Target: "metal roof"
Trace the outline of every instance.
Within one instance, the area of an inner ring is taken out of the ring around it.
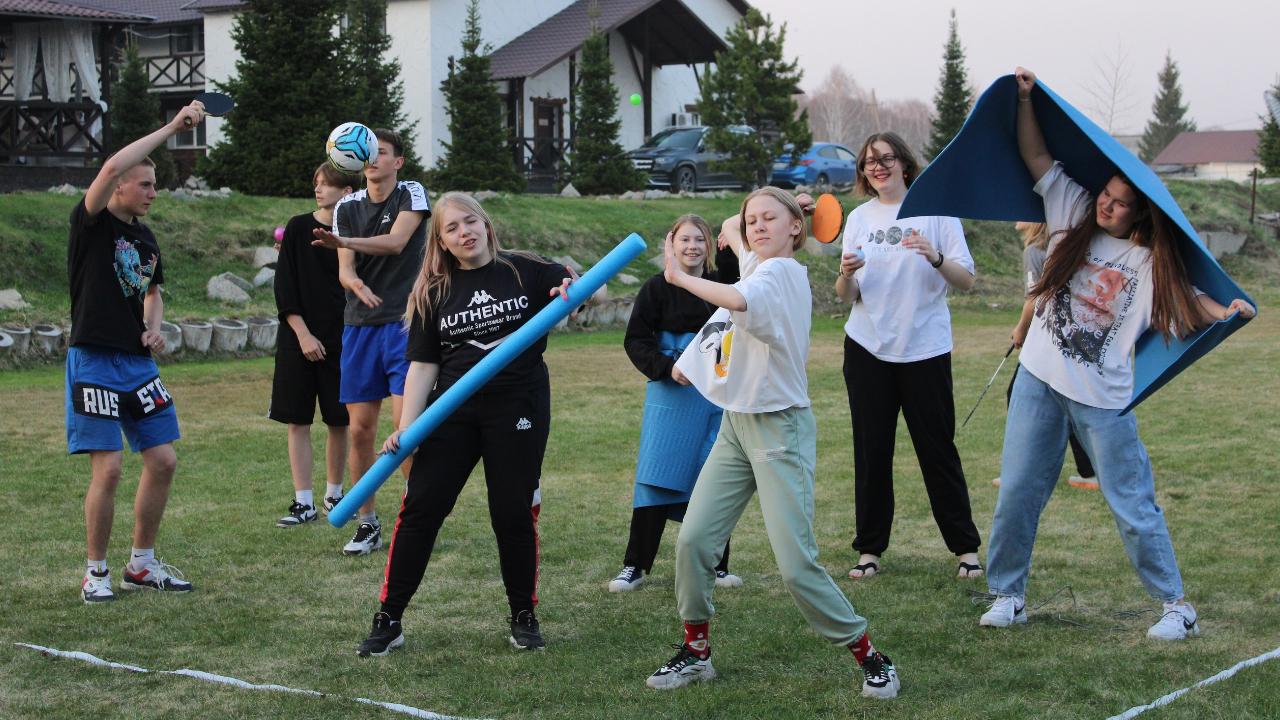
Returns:
[[[155,17],[155,23],[200,22],[203,17],[199,12],[183,9],[192,0],[89,0],[94,6],[114,11]],[[78,4],[83,4],[76,0],[72,0]]]
[[[722,39],[711,30],[680,0],[597,0],[600,13],[596,21],[602,32],[619,31],[637,50],[643,45],[645,14],[649,15],[651,61],[656,65],[687,64],[714,61],[714,52],[726,49]],[[578,1],[496,50],[491,56],[491,72],[494,80],[536,76],[563,60],[581,48],[590,31],[591,19],[588,15],[589,0]],[[748,7],[745,2],[730,0],[732,6],[744,15]]]
[[[61,2],[54,0],[0,0],[0,16],[21,16],[37,18],[53,18],[83,20],[105,22],[150,23],[155,19],[152,15],[81,3]]]
[[[247,4],[242,0],[195,0],[183,6],[185,10],[202,13],[207,12],[232,9]]]
[[[1177,136],[1158,156],[1151,165],[1195,165],[1211,163],[1255,163],[1259,161],[1256,151],[1259,141],[1259,130],[1244,130],[1242,131],[1216,131],[1184,132]]]

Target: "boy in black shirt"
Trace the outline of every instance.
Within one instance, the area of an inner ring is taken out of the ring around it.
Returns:
[[[314,244],[338,250],[340,281],[347,291],[341,359],[340,399],[347,405],[350,418],[351,450],[348,470],[356,484],[375,461],[374,447],[382,401],[391,396],[393,421],[398,424],[403,404],[404,384],[409,365],[404,357],[406,337],[403,321],[409,294],[422,265],[425,246],[425,219],[431,215],[425,188],[415,181],[398,182],[397,173],[403,163],[403,142],[398,134],[388,129],[375,129],[379,147],[376,161],[364,171],[367,188],[348,195],[336,205],[332,232],[316,228]],[[383,546],[373,497],[360,509],[357,533],[342,551],[348,555],[364,555]],[[407,478],[412,461],[406,460],[401,467]],[[340,500],[340,495],[326,497],[326,504]]]
[[[326,161],[314,172],[313,181],[318,210],[292,218],[285,227],[274,284],[275,297],[281,321],[269,418],[289,425],[289,453],[295,497],[287,515],[277,522],[277,527],[290,527],[315,521],[318,516],[313,497],[311,428],[317,400],[328,431],[326,446],[327,487],[325,508],[328,512],[342,495],[342,478],[349,451],[348,411],[340,399],[340,365],[345,297],[339,278],[337,251],[312,244],[315,230],[332,226],[334,205],[360,185],[360,176],[340,172]]]
[[[132,555],[120,584],[122,590],[151,589],[166,592],[190,592],[192,588],[174,568],[155,558],[155,541],[177,464],[172,442],[180,437],[172,399],[160,380],[151,352],[165,348],[159,331],[164,309],[158,286],[164,281],[157,239],[137,218],[146,214],[156,195],[154,164],[147,156],[171,137],[198,124],[204,117],[203,105],[197,101],[182,109],[169,124],[129,145],[108,159],[71,216],[68,259],[72,328],[66,366],[66,430],[70,453],[89,453],[93,475],[85,500],[88,564],[81,590],[85,604],[115,600],[105,557],[114,516],[114,496],[121,475],[122,429],[133,452],[141,451],[144,465],[136,496]]]

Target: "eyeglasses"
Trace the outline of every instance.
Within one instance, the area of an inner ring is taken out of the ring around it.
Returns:
[[[869,170],[875,167],[877,164],[887,170],[892,168],[896,165],[897,157],[892,154],[887,154],[877,158],[870,156],[866,157],[862,163],[863,170]]]

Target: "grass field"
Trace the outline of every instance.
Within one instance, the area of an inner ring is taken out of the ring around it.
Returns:
[[[831,648],[803,622],[779,579],[755,500],[734,533],[732,566],[746,587],[718,592],[713,632],[719,681],[668,693],[647,690],[643,679],[669,657],[680,630],[672,593],[674,525],[669,530],[651,582],[632,594],[611,595],[604,585],[617,572],[625,543],[644,386],[621,352],[621,332],[554,335],[546,357],[552,373],[554,420],[543,483],[541,621],[549,646],[545,653],[515,653],[506,640],[505,605],[480,477],[473,478],[444,528],[422,588],[405,616],[407,646],[384,659],[358,660],[353,649],[369,629],[386,555],[346,559],[338,551],[353,529],[334,530],[326,523],[288,530],[273,527],[291,500],[284,428],[266,419],[271,359],[166,367],[182,422],[178,477],[160,538],[159,554],[185,571],[198,590],[189,597],[124,596],[107,606],[84,606],[77,595],[84,558],[83,504],[89,462],[65,455],[60,368],[0,374],[0,430],[6,474],[0,489],[0,537],[5,569],[0,640],[90,653],[107,660],[156,669],[190,668],[246,680],[400,703],[467,718],[1104,718],[1186,686],[1280,645],[1280,499],[1276,492],[1280,408],[1280,316],[1273,307],[1137,411],[1190,598],[1201,614],[1204,635],[1184,643],[1158,644],[1144,637],[1155,616],[1117,617],[1115,611],[1155,609],[1129,564],[1101,495],[1062,484],[1044,514],[1028,596],[1033,605],[1070,583],[1077,605],[1062,595],[1012,631],[982,631],[967,589],[986,590],[983,581],[959,581],[931,518],[905,427],[899,431],[897,518],[882,577],[851,581],[853,520],[852,459],[837,320],[816,321],[809,374],[820,435],[816,524],[823,563],[870,622],[875,643],[898,662],[905,686],[900,700],[882,705],[859,697],[861,678],[846,650]],[[131,674],[0,644],[0,718],[392,718],[404,716],[338,699],[246,691],[181,677]],[[1272,718],[1280,716],[1280,663],[1272,661],[1142,718]],[[967,412],[998,362],[1014,317],[1008,312],[965,310],[956,314],[954,366],[958,412]],[[958,435],[979,530],[988,537],[1003,430],[1006,370],[970,425]],[[109,558],[118,575],[128,550],[139,461],[128,457]],[[384,523],[404,481],[396,476],[381,493]]]

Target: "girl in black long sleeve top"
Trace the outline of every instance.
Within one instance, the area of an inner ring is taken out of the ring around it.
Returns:
[[[660,272],[645,283],[636,297],[623,346],[634,366],[649,379],[630,535],[621,573],[608,584],[611,592],[629,591],[640,585],[653,565],[667,519],[681,520],[695,480],[718,430],[721,410],[703,398],[674,366],[681,351],[709,319],[715,308],[687,291],[669,284]],[[713,237],[709,225],[698,215],[684,215],[673,225],[670,233],[683,271],[721,282],[737,282],[737,259],[727,247],[716,255],[720,271],[712,269],[709,252]],[[717,586],[728,587],[741,586],[741,579],[728,573],[729,548],[727,543],[717,571]],[[670,441],[677,437],[683,447],[674,447]]]

